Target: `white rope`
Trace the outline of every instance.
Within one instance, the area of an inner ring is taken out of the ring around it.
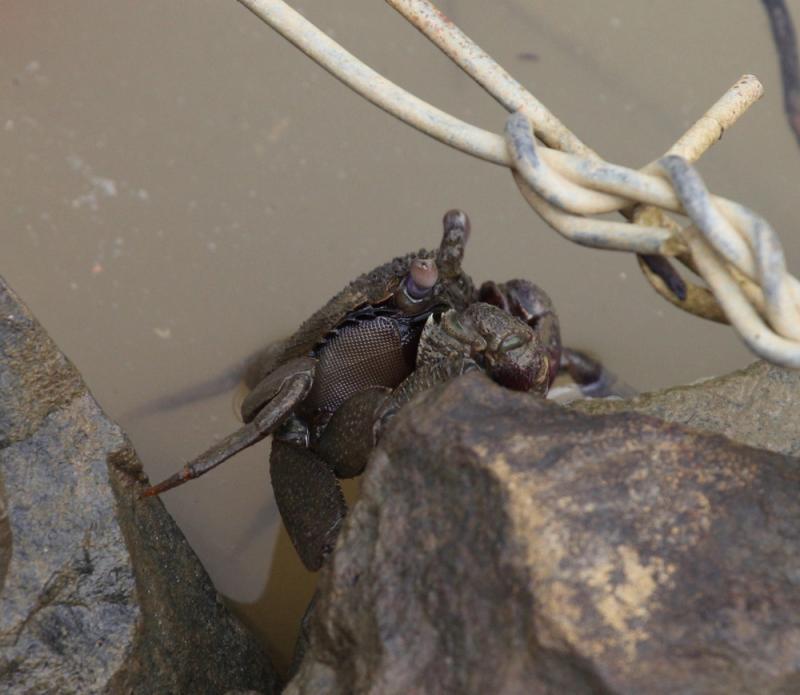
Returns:
[[[711,194],[690,162],[696,161],[764,93],[760,82],[750,74],[742,77],[664,155],[638,171],[604,161],[567,128],[552,113],[427,0],[386,0],[511,113],[503,137],[466,123],[421,100],[365,65],[281,0],[237,0],[346,85],[392,115],[448,145],[492,163],[512,168],[513,177],[526,201],[552,227],[572,242],[596,248],[625,251],[646,255],[675,256],[702,275],[731,324],[754,353],[774,363],[800,368],[800,282],[787,272],[784,254],[776,233],[763,218],[742,205]],[[590,216],[619,211],[630,217],[633,206],[646,206],[688,216],[692,223],[681,230],[669,218],[655,216],[655,226],[595,219]],[[708,318],[714,313],[670,297],[674,304]],[[664,285],[646,271],[647,279],[666,297]]]

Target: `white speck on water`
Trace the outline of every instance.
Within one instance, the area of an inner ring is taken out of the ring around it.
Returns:
[[[619,273],[619,276],[620,280],[624,281],[627,280],[627,273],[623,271]]]
[[[69,286],[70,290],[74,291],[78,289],[79,287],[78,283],[74,281],[70,281],[69,284]]]
[[[71,201],[71,206],[76,209],[86,206],[96,212],[99,208],[99,202],[101,197],[113,197],[117,196],[117,185],[115,181],[109,178],[95,175],[91,167],[79,157],[75,154],[67,156],[67,162],[71,169],[81,175],[90,184],[90,189],[86,192],[78,196]]]
[[[4,126],[4,130],[9,131],[13,130],[14,126],[15,125],[13,119],[9,119],[5,122]]]
[[[135,194],[137,198],[143,201],[148,201],[150,197],[149,193],[147,190],[143,189],[138,189]]]
[[[96,211],[99,207],[98,205],[96,193],[93,191],[78,197],[72,200],[71,204],[73,208],[78,209],[86,205],[91,209]]]
[[[117,190],[115,182],[111,179],[102,177],[92,177],[91,181],[96,186],[107,196],[112,197],[117,195]]]
[[[212,241],[208,241],[210,242],[207,242],[206,246],[209,252],[213,253],[217,251],[217,247],[218,248],[216,243]]]
[[[40,69],[40,64],[37,60],[32,60],[26,65],[25,70],[27,73],[32,74],[36,72]]]
[[[159,327],[154,327],[153,330],[156,336],[162,339],[171,339],[171,329],[168,327],[161,328]]]
[[[614,29],[618,29],[622,26],[622,22],[621,18],[617,17],[612,17],[609,21],[609,25]]]
[[[287,131],[290,124],[290,119],[287,117],[283,117],[272,125],[267,135],[267,141],[272,144],[277,143]]]

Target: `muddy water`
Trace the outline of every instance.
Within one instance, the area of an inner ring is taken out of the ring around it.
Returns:
[[[267,342],[285,335],[352,277],[396,254],[438,242],[440,215],[450,207],[464,207],[474,220],[466,267],[477,279],[528,276],[548,288],[558,306],[567,342],[596,352],[630,383],[645,390],[729,371],[752,360],[730,331],[672,310],[648,288],[631,256],[583,250],[558,238],[526,207],[506,171],[454,152],[401,125],[340,85],[234,1],[34,3],[6,0],[0,10],[0,214],[2,240],[0,269],[80,369],[101,403],[129,432],[150,476],[159,479],[237,425],[229,393],[171,412],[130,415],[148,402],[214,376]],[[783,115],[777,59],[761,3],[721,0],[633,3],[622,0],[549,2],[450,0],[441,7],[597,151],[622,164],[639,165],[657,156],[743,72],[756,73],[768,94],[702,161],[701,170],[712,190],[749,205],[767,216],[783,236],[791,268],[800,265],[795,208],[800,187],[800,153]],[[267,445],[261,445],[203,479],[163,497],[215,581],[284,661],[291,647],[295,622],[311,590],[311,578],[298,563],[280,526],[266,477]],[[299,8],[349,49],[388,77],[465,120],[500,132],[503,111],[382,2],[305,0]],[[800,18],[800,0],[788,6]]]

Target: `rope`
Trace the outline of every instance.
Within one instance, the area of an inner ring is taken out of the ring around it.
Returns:
[[[788,272],[780,240],[765,219],[738,203],[711,194],[692,164],[764,93],[761,83],[752,75],[744,75],[661,157],[638,170],[605,162],[428,0],[385,0],[510,112],[503,136],[475,127],[421,100],[368,67],[281,0],[237,0],[338,79],[388,113],[445,144],[492,163],[511,168],[514,180],[526,201],[552,228],[574,243],[595,248],[637,253],[644,275],[657,292],[673,304],[700,317],[731,324],[751,350],[769,362],[800,368],[800,282]],[[652,262],[654,256],[674,258],[701,277],[708,287],[684,281],[667,261]],[[628,221],[599,220],[593,216],[619,211]],[[686,216],[690,223],[682,227],[668,213]]]

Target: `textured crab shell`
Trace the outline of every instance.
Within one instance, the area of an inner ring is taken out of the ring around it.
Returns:
[[[436,251],[421,250],[395,259],[357,277],[303,323],[293,335],[286,339],[270,345],[257,355],[247,370],[244,382],[251,388],[277,367],[291,359],[309,354],[326,336],[333,331],[353,312],[367,305],[376,305],[386,300],[392,295],[408,272],[411,262],[416,258],[436,258]],[[451,283],[466,284],[471,287],[471,280],[462,272],[458,278],[441,280],[437,290],[443,301],[453,304],[452,298],[448,295],[447,286]]]

